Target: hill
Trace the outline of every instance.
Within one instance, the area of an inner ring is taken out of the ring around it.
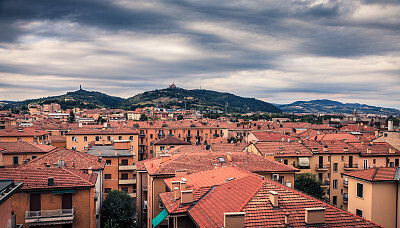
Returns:
[[[244,98],[233,94],[207,90],[202,90],[198,89],[190,90],[179,88],[169,88],[160,90],[148,91],[129,98],[120,105],[125,108],[130,109],[134,109],[138,107],[153,106],[157,106],[165,108],[170,108],[174,107],[190,109],[195,109],[204,111],[207,110],[223,111],[225,108],[225,101],[228,105],[227,108],[228,112],[234,112],[243,113],[256,111],[277,113],[282,111],[280,109],[269,103],[253,98]]]
[[[80,108],[118,108],[120,103],[126,99],[118,97],[110,96],[106,94],[94,91],[88,91],[82,89],[72,92],[67,92],[67,94],[56,96],[47,97],[36,99],[32,99],[23,101],[15,102],[7,104],[2,107],[3,109],[20,108],[26,108],[28,104],[36,103],[39,104],[45,104],[56,103],[60,104],[62,109],[70,109],[75,107]]]
[[[389,108],[379,107],[356,103],[341,103],[341,102],[324,99],[320,100],[300,101],[294,102],[290,104],[276,105],[278,107],[284,112],[293,113],[315,113],[338,114],[352,114],[355,109],[360,114],[366,114],[389,115],[396,116],[400,115],[400,110]]]

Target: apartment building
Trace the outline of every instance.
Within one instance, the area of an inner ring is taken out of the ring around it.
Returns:
[[[22,228],[22,225],[17,225],[16,220],[16,215],[12,207],[12,198],[11,198],[18,190],[22,188],[23,184],[24,183],[20,183],[14,182],[15,181],[11,179],[9,180],[0,180],[0,227],[11,228]]]
[[[400,227],[400,211],[398,197],[399,199],[399,177],[400,167],[378,167],[364,170],[342,173],[348,180],[348,211],[359,216],[372,221],[384,227],[391,228]]]
[[[46,131],[41,130],[29,127],[29,128],[16,127],[16,128],[5,129],[5,130],[0,131],[0,141],[5,142],[14,142],[20,140],[42,144],[47,144],[48,142],[49,137],[50,133]]]
[[[385,131],[387,132],[382,132],[381,136],[372,141],[375,142],[386,142],[388,143],[397,149],[399,149],[400,151],[400,132],[392,131]]]
[[[190,145],[191,144],[187,142],[173,136],[167,136],[167,137],[156,140],[152,142],[151,143],[152,148],[151,152],[152,156],[153,154],[156,158],[158,154],[163,152],[166,150],[173,148],[177,146],[188,145]]]
[[[147,227],[152,226],[152,220],[163,210],[160,206],[160,200],[157,194],[166,192],[166,186],[163,179],[171,177],[193,173],[225,166],[235,165],[240,168],[259,174],[269,179],[272,179],[288,186],[293,186],[295,172],[299,171],[297,169],[263,157],[252,154],[248,154],[241,152],[221,153],[205,150],[201,153],[183,152],[175,155],[165,154],[157,158],[139,162],[138,169],[137,211],[138,215],[138,225],[141,227]]]
[[[0,130],[7,129],[11,128],[16,127],[16,119],[14,118],[8,117],[4,117],[0,116]]]
[[[12,208],[16,215],[16,223],[21,224],[25,227],[35,226],[48,227],[61,226],[61,225],[73,227],[85,227],[92,228],[96,227],[95,186],[97,174],[89,173],[79,170],[64,168],[46,168],[42,169],[0,169],[0,180],[11,179],[17,182],[23,182],[23,187],[12,196]]]
[[[55,150],[58,148],[52,146],[39,144],[20,140],[13,142],[0,142],[0,166],[17,166],[23,164],[40,156]]]
[[[137,159],[135,154],[133,150],[130,146],[129,142],[121,145],[118,145],[122,143],[116,143],[112,146],[94,146],[90,147],[87,151],[88,154],[95,156],[103,162],[105,162],[102,181],[102,190],[104,193],[103,198],[105,198],[110,191],[114,190],[118,190],[127,192],[132,198],[136,198],[136,178],[136,163]]]
[[[267,178],[235,168],[226,167],[173,178],[165,180],[173,190],[169,192],[158,194],[165,209],[152,221],[159,224],[164,218],[169,227],[380,227],[379,225],[339,209]],[[228,178],[230,173],[234,178]]]

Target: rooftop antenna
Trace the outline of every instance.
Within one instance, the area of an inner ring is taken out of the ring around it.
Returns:
[[[82,90],[82,86],[80,84],[80,90]]]

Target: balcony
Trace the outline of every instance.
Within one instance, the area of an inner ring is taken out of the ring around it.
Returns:
[[[353,171],[358,169],[358,164],[345,164],[344,166],[344,170],[347,171]]]
[[[168,137],[174,137],[174,134],[168,134]]]
[[[214,137],[219,137],[219,134],[213,134]]]
[[[145,150],[139,150],[139,154],[145,154]]]
[[[344,187],[348,187],[348,180],[344,180],[343,183]]]
[[[201,138],[201,135],[197,135],[194,137],[198,138]]]
[[[129,171],[136,170],[136,165],[120,165],[119,167],[119,171]]]
[[[142,134],[139,134],[140,139],[141,138],[145,138],[146,136],[147,135],[140,133]]]
[[[325,187],[323,188],[328,187],[330,186],[330,181],[329,180],[326,180],[322,181],[322,187]]]
[[[132,198],[136,198],[136,192],[134,193],[128,193],[128,195]]]
[[[145,146],[145,142],[139,142],[138,145],[141,146]]]
[[[68,224],[72,224],[74,220],[74,209],[59,209],[55,210],[51,210],[31,211],[26,211],[25,222],[28,226],[40,226],[51,225]]]
[[[330,169],[330,165],[328,164],[316,164],[316,169],[315,167],[316,171],[328,171]]]
[[[158,137],[160,138],[164,138],[165,136],[166,135],[162,133],[160,134],[159,132]]]
[[[125,180],[119,179],[119,185],[134,184],[136,184],[136,179],[123,179]]]
[[[185,137],[189,138],[194,137],[190,134],[186,134],[188,135]]]
[[[346,192],[343,196],[343,203],[348,203],[348,196]]]

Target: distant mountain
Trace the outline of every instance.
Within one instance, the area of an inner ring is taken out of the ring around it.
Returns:
[[[36,99],[32,99],[23,101],[15,102],[7,104],[2,107],[3,109],[20,108],[26,108],[30,104],[36,103],[37,104],[45,104],[56,103],[60,104],[62,109],[70,109],[75,107],[80,108],[118,108],[120,103],[126,99],[118,97],[110,96],[106,94],[94,91],[87,91],[82,89],[72,92],[67,92],[67,94],[56,96],[47,97]]]
[[[158,106],[161,108],[170,108],[174,107],[183,108],[191,109],[204,110],[215,110],[224,111],[226,102],[228,112],[236,112],[243,113],[256,111],[278,113],[282,111],[280,109],[269,103],[253,98],[244,98],[233,94],[207,90],[196,89],[190,90],[179,88],[175,88],[173,89],[169,88],[160,90],[148,91],[129,98],[124,102],[121,105],[126,108],[133,109],[137,107],[154,106]]]
[[[223,111],[225,108],[225,102],[227,102],[227,108],[228,112],[236,112],[243,113],[255,111],[278,113],[282,111],[273,105],[263,101],[252,98],[245,98],[228,93],[224,93],[207,90],[189,90],[178,88],[173,89],[164,89],[144,92],[127,99],[112,96],[102,93],[93,91],[79,90],[58,96],[47,97],[16,102],[11,102],[0,106],[3,109],[9,109],[13,108],[26,109],[29,104],[45,104],[56,103],[60,104],[62,109],[69,109],[74,107],[83,108],[123,108],[127,110],[133,110],[139,107],[156,106],[169,109],[174,107],[183,109],[184,108],[190,109]]]
[[[294,102],[290,104],[286,104],[276,105],[278,107],[284,112],[293,113],[315,113],[338,114],[352,114],[354,110],[357,110],[357,113],[364,114],[392,115],[396,116],[400,114],[400,110],[389,108],[380,107],[372,106],[364,104],[352,103],[341,103],[341,102],[324,99],[320,100],[300,101]]]
[[[16,103],[14,102],[16,101],[12,101],[0,100],[0,107],[3,106],[10,104]]]

